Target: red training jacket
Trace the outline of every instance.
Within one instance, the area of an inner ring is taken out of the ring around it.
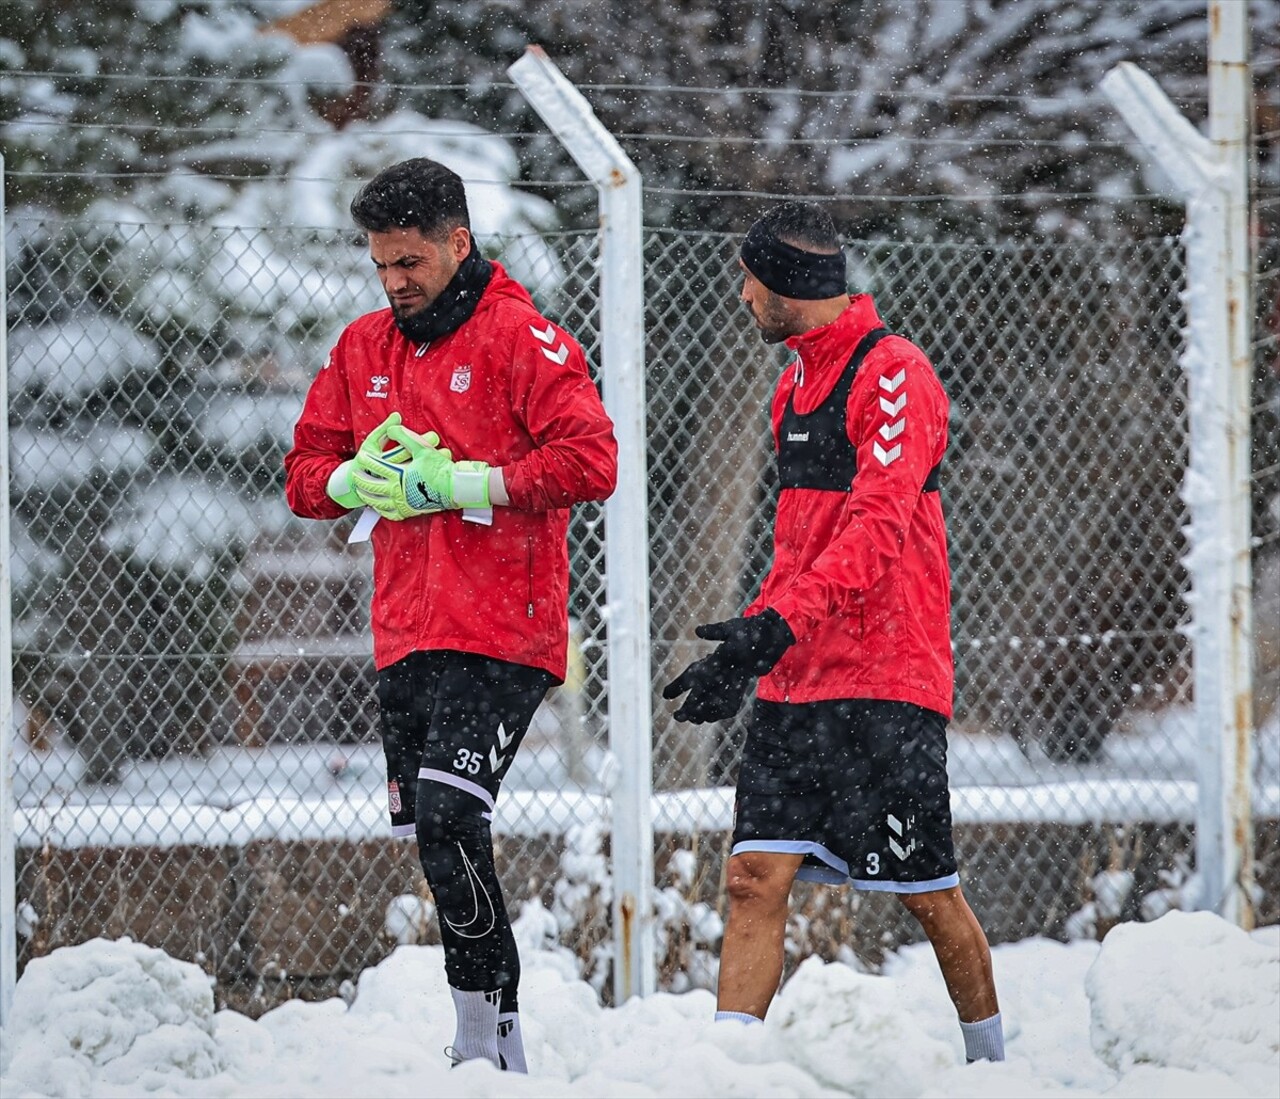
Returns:
[[[510,506],[495,507],[492,527],[469,522],[456,510],[399,521],[381,519],[373,529],[374,583],[371,614],[375,665],[382,669],[416,650],[454,649],[544,669],[563,681],[567,662],[568,523],[571,504],[609,497],[616,484],[617,450],[612,428],[576,340],[541,316],[525,289],[497,264],[473,315],[452,333],[421,347],[401,334],[389,309],[364,315],[346,328],[310,387],[285,465],[287,503],[301,517],[331,520],[346,513],[325,492],[330,475],[391,412],[400,411],[404,425],[417,432],[436,431],[455,459],[480,460],[503,469]]]
[[[940,462],[947,443],[949,401],[927,357],[905,338],[889,335],[869,352],[853,381],[846,407],[846,429],[858,457],[851,493],[790,488],[780,490],[775,523],[773,565],[747,615],[772,607],[786,620],[798,640],[771,672],[759,680],[758,694],[763,700],[795,703],[848,698],[869,698],[909,702],[951,716],[954,678],[950,638],[950,577],[940,493],[920,491],[930,470]],[[794,397],[796,412],[807,415],[825,402],[862,336],[883,325],[869,296],[857,295],[834,322],[785,341],[798,357],[783,373],[772,402],[772,419],[775,449],[787,400]]]

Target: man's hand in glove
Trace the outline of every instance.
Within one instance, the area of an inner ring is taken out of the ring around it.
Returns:
[[[450,450],[438,447],[439,439],[434,431],[421,436],[396,423],[388,427],[388,437],[401,445],[409,455],[408,470],[405,475],[406,483],[412,484],[413,490],[429,503],[429,510],[473,508],[487,508],[491,506],[489,486],[490,466],[480,461],[469,460],[453,461]],[[411,506],[419,507],[416,496],[409,495]]]
[[[673,699],[688,691],[687,697],[674,715],[677,720],[702,723],[732,718],[740,709],[750,680],[771,670],[796,639],[786,622],[776,610],[769,608],[756,615],[700,626],[694,631],[699,638],[722,642],[713,652],[693,663],[663,689],[663,698]]]
[[[397,444],[390,449],[384,450],[387,440],[387,432],[390,426],[400,424],[400,413],[393,413],[363,440],[355,458],[343,462],[333,470],[326,487],[327,494],[344,508],[353,509],[369,504],[380,510],[381,495],[378,504],[364,498],[353,481],[360,462],[380,468],[387,466],[403,468],[409,461],[409,455],[403,446]],[[391,518],[402,518],[408,516],[394,515]]]
[[[418,449],[429,451],[439,461],[450,462],[450,450],[438,448],[439,438],[434,432],[419,436],[402,427],[399,413],[393,413],[368,435],[351,463],[350,482],[357,499],[385,518],[398,521],[443,510],[445,506],[431,496],[425,485],[411,450],[403,444],[403,438],[411,438]],[[383,446],[389,439],[401,444],[384,451]]]

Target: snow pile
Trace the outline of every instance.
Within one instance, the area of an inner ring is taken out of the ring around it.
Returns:
[[[1249,1082],[1251,1090],[1275,1094],[1280,1076],[1280,937],[1255,938],[1212,914],[1171,912],[1150,924],[1120,924],[1108,934],[1085,980],[1091,1004],[1091,1034],[1093,1049],[1112,1069],[1122,1072],[1144,1063],[1187,1070],[1214,1070]]]
[[[0,1096],[13,1097],[212,1096],[263,1099],[344,1095],[489,1097],[830,1096],[878,1096],[1019,1099],[1026,1097],[1277,1096],[1277,968],[1280,927],[1247,935],[1213,916],[1171,914],[1151,925],[1120,925],[1100,944],[1035,940],[998,946],[992,954],[1008,1035],[1008,1063],[965,1065],[955,1017],[928,944],[906,947],[886,961],[886,976],[871,976],[844,964],[807,960],[789,978],[763,1027],[713,1022],[714,996],[705,990],[632,999],[619,1008],[603,1008],[589,983],[577,978],[572,960],[538,948],[550,916],[541,906],[528,906],[515,925],[523,954],[522,1021],[531,1076],[502,1075],[485,1061],[450,1069],[444,1049],[453,1039],[453,1015],[439,946],[404,945],[361,975],[355,991],[317,1003],[290,1001],[255,1020],[228,1010],[213,1014],[208,978],[195,967],[133,942],[93,941],[30,963],[19,983],[12,1020],[0,1040]]]
[[[208,1078],[224,1070],[223,1054],[214,1038],[214,1010],[210,979],[197,965],[173,959],[164,952],[126,939],[114,942],[98,938],[79,946],[61,949],[29,963],[15,991],[11,1023],[5,1028],[5,1095],[13,1088],[55,1095],[89,1095],[97,1082],[155,1092],[179,1087],[183,1081]]]
[[[918,1010],[902,1000],[900,987],[883,977],[866,975],[841,964],[826,964],[812,956],[801,964],[793,979],[787,983],[769,1017],[770,1026],[776,1026],[780,1043],[790,1059],[805,1065],[826,1084],[855,1095],[899,1096],[920,1095],[928,1079],[956,1063],[952,1048],[924,1033]],[[904,1049],[912,1050],[910,1058],[901,1056]]]
[[[629,1001],[617,1010],[603,1012],[599,1020],[600,1048],[591,1067],[594,1075],[627,1082],[631,1091],[615,1085],[599,1094],[615,1095],[702,1096],[818,1096],[832,1094],[813,1077],[813,1065],[790,1063],[772,1021],[761,1027],[732,1022],[713,1023],[715,1004],[711,993],[702,990],[679,995],[664,994]]]
[[[435,909],[432,902],[416,894],[402,894],[392,899],[387,906],[384,919],[384,933],[393,941],[401,945],[410,945],[426,942]]]

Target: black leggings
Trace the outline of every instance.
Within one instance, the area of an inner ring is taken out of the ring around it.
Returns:
[[[414,653],[380,672],[378,690],[393,831],[399,836],[416,835],[423,870],[436,904],[449,984],[461,990],[502,990],[503,1012],[516,1010],[520,968],[517,950],[494,862],[490,823],[498,790],[541,700],[556,680],[546,671],[450,650]]]

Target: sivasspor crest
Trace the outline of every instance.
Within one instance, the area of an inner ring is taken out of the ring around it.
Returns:
[[[463,364],[455,368],[452,374],[450,385],[451,392],[463,393],[470,389],[472,373],[471,364]]]
[[[391,780],[388,784],[388,797],[389,811],[392,813],[400,813],[402,810],[402,802],[397,781]]]

